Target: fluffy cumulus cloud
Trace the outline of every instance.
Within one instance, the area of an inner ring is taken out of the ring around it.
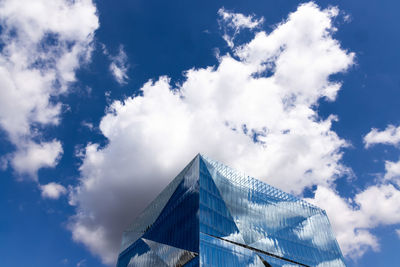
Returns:
[[[380,184],[369,187],[355,197],[355,201],[360,204],[360,210],[365,220],[369,221],[369,226],[384,225],[393,225],[400,224],[400,218],[399,214],[400,210],[400,160],[396,162],[385,161],[385,171],[378,182]],[[383,131],[373,128],[364,138],[365,147],[370,148],[371,146],[380,144],[398,146],[400,142],[400,128],[393,125],[388,125]],[[399,234],[399,230],[395,231]]]
[[[67,92],[69,83],[75,81],[75,71],[82,62],[89,60],[93,35],[98,26],[98,20],[95,7],[91,0],[78,0],[74,1],[62,0],[23,0],[17,1],[5,0],[0,2],[0,21],[1,29],[0,40],[2,47],[0,54],[0,128],[6,132],[9,139],[16,147],[16,152],[9,157],[12,166],[19,173],[35,174],[39,168],[55,166],[58,157],[63,153],[59,141],[47,141],[42,138],[39,129],[47,125],[58,125],[61,108],[61,104],[55,100],[57,96]],[[45,158],[38,159],[33,156],[41,154]]]
[[[377,184],[368,187],[359,193],[355,195],[353,199],[346,200],[341,198],[334,190],[319,186],[315,194],[315,198],[309,200],[325,208],[330,217],[339,242],[345,255],[355,258],[362,256],[370,247],[374,250],[379,250],[379,240],[372,234],[370,230],[375,227],[383,225],[393,225],[400,224],[400,190],[398,190],[400,183],[400,162],[385,161],[385,173],[378,178]],[[396,127],[392,125],[388,125],[386,129],[382,131],[374,128],[364,137],[365,148],[369,148],[374,145],[380,144],[397,146],[400,142],[400,127]]]
[[[67,192],[66,188],[63,186],[59,184],[52,182],[45,185],[41,185],[40,188],[41,192],[41,196],[44,198],[57,199],[61,196],[66,194]]]
[[[53,140],[48,142],[42,143],[28,142],[14,154],[14,157],[12,163],[14,168],[20,172],[29,174],[33,177],[36,177],[36,170],[42,167],[54,167],[57,163],[58,159],[61,155],[63,151],[60,141]]]
[[[339,11],[335,8],[321,9],[312,2],[301,5],[270,33],[259,30],[249,42],[232,48],[233,56],[227,55],[219,57],[219,65],[188,70],[184,81],[176,87],[172,86],[168,77],[161,77],[155,81],[150,81],[143,85],[141,95],[112,103],[100,124],[100,130],[108,140],[107,145],[90,144],[85,148],[79,185],[75,187],[70,196],[71,204],[76,205],[77,213],[71,220],[70,226],[74,239],[87,245],[92,252],[101,256],[105,263],[114,264],[118,251],[122,231],[160,191],[196,154],[200,152],[269,183],[298,194],[305,188],[315,185],[329,187],[336,178],[347,173],[348,169],[340,163],[343,149],[347,144],[330,129],[335,117],[320,118],[314,108],[322,98],[332,102],[341,86],[340,82],[330,80],[332,74],[345,71],[353,64],[354,55],[342,48],[332,35],[336,30],[332,22]]]
[[[397,183],[400,187],[400,160],[396,162],[389,161],[385,161],[385,170],[384,179],[387,181],[391,181]]]
[[[379,249],[379,240],[369,231],[375,227],[385,225],[391,225],[400,223],[400,191],[394,186],[390,184],[379,184],[367,188],[363,191],[359,193],[352,199],[347,200],[340,197],[334,190],[321,186],[317,188],[314,199],[308,199],[308,201],[325,208],[329,217],[338,241],[344,254],[353,258],[357,258],[363,255],[370,248],[376,251]]]
[[[379,129],[373,128],[364,138],[365,147],[367,148],[375,144],[377,144],[398,145],[400,142],[400,126],[398,127],[393,126],[395,125],[388,125],[386,129],[382,131],[377,130]]]
[[[400,143],[400,126],[396,127],[393,125],[388,125],[385,130],[381,131],[377,129],[373,128],[364,138],[365,147],[368,148],[374,145],[380,144],[398,146]],[[387,182],[396,182],[400,187],[400,160],[396,162],[390,161],[385,161],[385,169],[384,180]]]

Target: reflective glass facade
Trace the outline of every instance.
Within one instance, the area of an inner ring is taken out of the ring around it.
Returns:
[[[121,250],[116,267],[139,266],[282,266],[305,266],[334,267],[345,266],[342,254],[333,234],[325,211],[304,201],[255,179],[245,175],[202,155],[198,155],[189,164],[146,209],[124,233]]]

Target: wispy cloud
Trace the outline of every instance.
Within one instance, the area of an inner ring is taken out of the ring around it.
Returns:
[[[128,59],[123,47],[122,44],[119,48],[118,54],[114,55],[111,55],[104,44],[102,46],[104,55],[105,53],[111,61],[111,62],[109,66],[109,69],[111,73],[114,78],[120,85],[124,85],[128,82],[129,78],[127,74],[129,68]]]
[[[84,259],[80,260],[77,264],[76,267],[82,267],[86,266],[86,259]]]
[[[89,129],[89,130],[93,130],[94,128],[94,127],[93,123],[85,121],[82,121],[81,125]]]
[[[262,23],[264,22],[264,18],[258,19],[253,15],[246,16],[240,13],[235,13],[227,10],[223,8],[218,9],[218,14],[220,17],[220,26],[224,31],[223,38],[227,43],[229,47],[234,48],[234,40],[241,30],[248,29],[252,30],[261,27]]]
[[[229,27],[237,29],[242,29],[246,28],[253,29],[259,27],[264,22],[264,18],[257,19],[252,15],[246,16],[240,13],[236,13],[228,11],[223,8],[222,8],[218,10],[218,14],[221,18]]]

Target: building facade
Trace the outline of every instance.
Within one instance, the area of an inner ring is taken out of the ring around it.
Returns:
[[[141,214],[123,234],[121,252],[118,259],[117,267],[150,266],[211,266],[215,267],[228,266],[286,266],[303,266],[336,267],[345,266],[342,254],[333,233],[325,211],[291,195],[232,169],[202,155],[197,155],[183,170]]]

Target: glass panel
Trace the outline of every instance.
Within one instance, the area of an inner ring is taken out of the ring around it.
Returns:
[[[252,251],[225,241],[200,233],[200,266],[208,267],[239,266],[257,266],[264,267],[264,265],[256,254]]]
[[[271,266],[299,266],[340,267],[345,266],[342,254],[333,234],[325,211],[304,201],[255,179],[240,173],[224,165],[203,156],[197,157],[185,168],[142,214],[134,224],[127,230],[123,245],[124,249],[118,260],[117,267],[138,266]]]
[[[150,250],[149,246],[145,243],[144,243],[142,239],[139,239],[134,243],[127,249],[122,252],[119,256],[118,260],[117,267],[127,267],[129,263],[133,267],[136,262],[140,262],[157,255],[149,255]],[[147,255],[148,256],[139,257],[143,255]]]
[[[184,267],[196,267],[200,266],[199,260],[199,256],[196,256],[196,257],[184,265]]]
[[[200,214],[199,218],[200,224],[200,231],[214,236],[223,237],[230,240],[244,242],[238,228],[235,223],[222,198],[219,191],[214,182],[204,162],[200,158]]]
[[[144,233],[143,237],[147,239],[175,247],[194,252],[198,252],[199,242],[199,222],[198,218],[199,198],[198,164],[193,164],[192,166],[185,175],[184,178],[170,198],[168,202],[155,222],[149,226],[149,229]]]
[[[303,265],[315,266],[332,262],[343,262],[343,256],[332,232],[330,224],[325,212],[321,209],[280,190],[236,171],[222,164],[202,156],[200,160],[200,167],[204,162],[224,203],[236,226],[243,241],[225,238],[273,255],[277,258],[288,259]],[[213,236],[224,237],[213,232],[207,228],[200,225],[200,229]],[[221,220],[217,225],[217,229],[225,229]],[[200,179],[208,179],[202,173],[200,168]],[[208,220],[200,218],[201,222]],[[204,193],[200,192],[200,199]]]
[[[121,252],[128,248],[132,244],[139,238],[140,238],[147,229],[158,217],[168,201],[172,195],[175,191],[177,187],[182,181],[187,172],[191,169],[192,165],[198,166],[198,156],[196,156],[178,175],[149,205],[135,220],[130,227],[125,230],[123,234],[121,248]]]
[[[164,263],[165,263],[169,266],[182,266],[197,256],[197,254],[189,251],[177,248],[149,240],[144,239],[142,239],[158,257],[162,259]]]
[[[127,267],[142,267],[149,266],[170,267],[162,261],[153,251],[149,251],[145,253],[140,255],[136,255],[130,259],[130,261]]]

